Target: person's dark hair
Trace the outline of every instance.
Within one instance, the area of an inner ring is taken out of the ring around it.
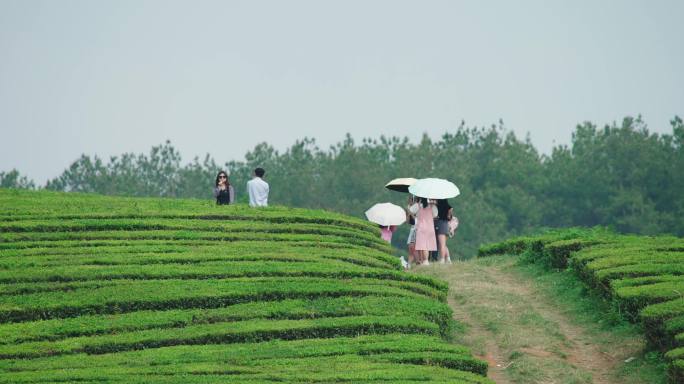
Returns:
[[[437,200],[438,215],[439,219],[444,220],[448,220],[448,213],[451,208],[452,208],[449,204],[446,198]]]
[[[265,173],[265,171],[264,169],[259,167],[254,170],[254,174],[255,173],[257,177],[263,177]]]
[[[428,199],[426,198],[421,197],[420,199],[421,205],[422,203],[423,208],[427,208],[428,206]]]
[[[216,177],[215,184],[216,187],[218,187],[219,183],[219,177],[222,175],[226,176],[226,186],[229,186],[230,184],[228,179],[228,175],[225,171],[221,170],[222,171],[219,171]]]

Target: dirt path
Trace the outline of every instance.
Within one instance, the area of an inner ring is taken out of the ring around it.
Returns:
[[[476,357],[487,362],[489,366],[488,373],[488,377],[495,381],[497,383],[511,383],[502,372],[505,367],[502,365],[505,359],[503,353],[493,339],[486,338],[484,341],[483,349],[478,352],[480,353],[475,353]],[[470,326],[469,332],[476,336],[482,335],[486,334],[487,331],[475,321],[472,320],[465,311],[461,311],[457,312],[454,312],[454,319],[463,324],[466,324]],[[449,304],[452,308],[456,308],[457,306],[450,294],[448,300]]]
[[[538,300],[542,293],[535,290],[529,282],[517,279],[497,268],[489,268],[490,276],[497,281],[500,288],[514,292],[529,304],[532,309],[542,317],[550,321],[556,325],[559,333],[565,340],[557,351],[547,351],[541,346],[519,348],[523,352],[541,358],[553,358],[554,354],[560,356],[573,366],[588,372],[591,376],[593,383],[598,384],[609,384],[618,383],[612,376],[612,372],[619,361],[616,356],[611,355],[592,341],[592,337],[582,328],[573,324],[558,308],[550,304],[545,300]]]
[[[498,383],[564,383],[625,384],[631,381],[616,377],[616,368],[629,356],[642,348],[641,340],[605,342],[605,338],[576,324],[553,300],[546,292],[542,292],[529,280],[522,278],[513,271],[514,259],[501,258],[480,262],[461,262],[448,266],[438,265],[417,269],[417,273],[432,275],[448,281],[450,285],[449,304],[454,310],[454,318],[467,328],[459,334],[457,342],[471,347],[475,355],[489,363],[489,377]]]

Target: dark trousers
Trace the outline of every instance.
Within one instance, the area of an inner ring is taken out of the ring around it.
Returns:
[[[437,251],[430,251],[429,254],[429,258],[428,256],[429,261],[438,261],[439,259],[439,252]],[[436,219],[435,218],[434,222],[436,241],[439,250],[439,241],[437,233],[438,229],[438,224],[437,226],[438,220]]]

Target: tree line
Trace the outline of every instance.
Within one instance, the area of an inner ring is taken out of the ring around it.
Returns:
[[[184,164],[180,154],[169,141],[152,148],[149,154],[124,154],[105,161],[98,157],[82,155],[59,176],[51,180],[42,188],[59,191],[100,193],[110,195],[175,197],[211,199],[213,184],[218,170],[227,169],[238,194],[238,201],[247,201],[245,186],[255,166],[266,168],[266,179],[271,186],[270,203],[291,206],[328,209],[358,216],[375,203],[390,201],[404,206],[406,195],[386,190],[383,184],[396,177],[437,177],[449,179],[459,186],[462,195],[450,201],[462,224],[455,238],[448,243],[453,253],[464,259],[473,256],[479,244],[517,235],[532,233],[542,228],[577,226],[607,226],[624,233],[684,235],[684,124],[678,116],[671,121],[672,134],[651,133],[641,118],[626,117],[619,123],[599,127],[589,122],[577,125],[569,145],[557,145],[549,155],[539,153],[528,138],[520,139],[500,123],[489,127],[469,127],[464,124],[434,140],[425,135],[417,143],[398,137],[365,138],[358,142],[348,135],[340,142],[326,149],[320,148],[312,138],[300,139],[282,153],[266,143],[259,144],[245,155],[244,160],[219,164],[209,155]],[[34,182],[13,170],[0,173],[0,187],[21,188],[36,188]],[[401,247],[408,231],[405,227],[394,235],[395,246]]]

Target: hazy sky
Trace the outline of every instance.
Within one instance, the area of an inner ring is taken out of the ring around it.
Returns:
[[[219,163],[241,158],[259,142],[267,141],[281,151],[303,136],[315,137],[324,148],[342,139],[347,131],[358,139],[365,136],[398,135],[417,140],[424,131],[436,138],[465,120],[468,125],[489,125],[501,119],[521,137],[529,132],[533,142],[545,153],[556,143],[568,143],[575,124],[588,120],[603,124],[641,113],[653,132],[671,132],[669,121],[675,114],[684,115],[684,34],[681,23],[684,1],[575,1],[322,1],[58,1],[0,0],[0,171],[16,168],[40,184],[58,175],[82,153],[107,157],[125,152],[145,152],[169,138],[186,160],[209,152]]]

